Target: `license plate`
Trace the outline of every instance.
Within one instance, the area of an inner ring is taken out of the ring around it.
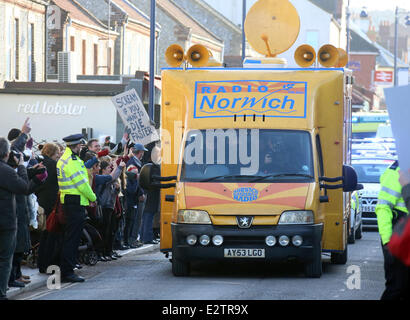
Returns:
[[[243,257],[250,258],[264,258],[265,256],[265,249],[236,249],[230,248],[232,249],[224,249],[224,257],[227,258],[245,258]]]
[[[375,212],[375,205],[366,205],[362,207],[362,211],[365,212]]]

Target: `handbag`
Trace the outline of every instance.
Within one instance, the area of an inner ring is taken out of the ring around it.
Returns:
[[[46,224],[46,229],[48,232],[57,233],[63,232],[64,228],[64,226],[66,223],[63,207],[60,200],[60,193],[58,193],[57,199],[53,209],[49,216],[47,217]]]
[[[391,254],[398,259],[407,266],[410,266],[410,216],[400,219],[394,227],[392,235],[388,244],[388,248]]]

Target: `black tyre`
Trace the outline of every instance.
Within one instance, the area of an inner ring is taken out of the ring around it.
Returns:
[[[305,265],[305,276],[309,278],[320,278],[322,274],[322,270],[321,247],[321,242],[316,251],[312,261],[306,264]]]
[[[359,227],[356,231],[355,234],[355,238],[357,239],[361,239],[362,237],[362,223],[361,221]]]
[[[334,264],[338,264],[342,265],[346,264],[348,255],[348,247],[347,245],[344,251],[340,253],[336,252],[332,252],[331,255],[331,263]]]
[[[174,276],[189,276],[190,270],[190,266],[189,262],[186,262],[177,258],[173,257],[172,260],[172,272]]]

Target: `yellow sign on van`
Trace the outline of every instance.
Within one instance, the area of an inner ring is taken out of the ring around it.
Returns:
[[[195,95],[194,118],[208,118],[231,117],[243,115],[252,115],[270,117],[306,118],[306,101],[307,83],[294,81],[246,80],[236,80],[234,81],[197,81],[195,85]]]

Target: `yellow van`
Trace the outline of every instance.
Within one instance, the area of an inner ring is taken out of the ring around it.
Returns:
[[[161,176],[176,176],[175,188],[161,190],[161,251],[168,255],[172,252],[172,273],[177,276],[189,275],[192,260],[271,260],[276,261],[297,260],[304,263],[307,277],[320,277],[322,273],[322,252],[330,252],[332,263],[346,264],[350,208],[350,192],[358,188],[356,172],[350,167],[351,141],[351,107],[352,73],[345,68],[304,68],[292,69],[272,67],[272,62],[280,65],[280,59],[268,57],[246,61],[246,68],[201,67],[195,68],[169,68],[162,71],[161,137],[162,153]],[[202,50],[190,50],[187,59],[193,66],[203,59],[206,66],[208,55]],[[186,55],[175,45],[167,54],[170,60],[182,61]],[[332,50],[323,51],[318,55],[321,62],[336,54]],[[268,0],[280,6],[288,1]],[[316,53],[300,55],[305,61]],[[147,174],[144,167],[141,176]]]

